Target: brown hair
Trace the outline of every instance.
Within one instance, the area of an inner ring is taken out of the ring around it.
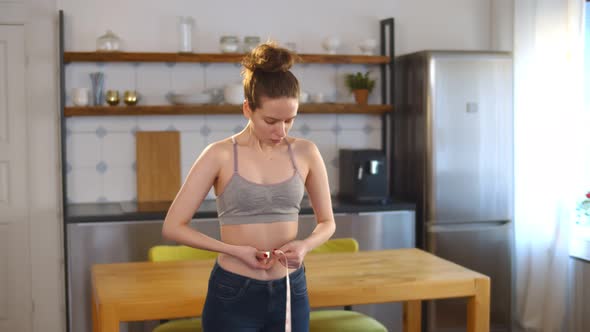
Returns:
[[[242,71],[244,91],[245,97],[251,110],[254,110],[261,106],[260,98],[264,96],[270,98],[290,97],[295,98],[299,98],[299,84],[297,78],[289,70],[297,59],[297,56],[292,52],[284,48],[279,47],[273,42],[267,42],[258,46],[245,56],[242,62],[243,67]]]

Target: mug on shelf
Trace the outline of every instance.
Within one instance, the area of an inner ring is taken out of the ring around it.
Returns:
[[[87,88],[81,87],[79,88],[73,88],[72,91],[72,103],[76,106],[88,106],[89,102],[89,89]]]

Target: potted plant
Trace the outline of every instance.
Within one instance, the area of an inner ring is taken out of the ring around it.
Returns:
[[[375,80],[369,78],[369,72],[364,73],[358,72],[354,74],[346,74],[346,85],[354,95],[355,101],[359,104],[366,105],[368,100],[368,96],[372,91],[375,84]]]

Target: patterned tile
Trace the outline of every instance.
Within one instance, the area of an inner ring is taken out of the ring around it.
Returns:
[[[80,168],[73,168],[69,175],[68,173],[67,189],[68,197],[72,203],[96,202],[97,198],[102,195],[102,176],[93,168],[84,167]]]
[[[107,133],[106,129],[101,126],[99,126],[96,130],[95,132],[98,138],[104,138],[107,134]]]
[[[300,128],[299,126],[299,132],[304,136],[308,136],[310,132],[311,129],[310,128],[305,122]]]
[[[74,133],[66,138],[66,152],[67,162],[71,164],[73,168],[82,167],[93,167],[100,161],[101,157],[100,153],[101,149],[101,141],[95,133]]]
[[[210,136],[211,130],[207,125],[203,125],[200,129],[200,134],[204,137]]]
[[[128,167],[134,162],[136,153],[134,136],[130,135],[126,132],[118,132],[116,133],[111,133],[102,140],[102,160],[111,167]]]
[[[342,130],[342,127],[337,123],[335,123],[333,127],[332,126],[331,130],[335,135],[339,135]]]
[[[105,162],[101,161],[96,165],[96,171],[101,174],[103,174],[108,170],[108,166]]]
[[[111,167],[108,173],[103,176],[103,184],[104,196],[110,201],[118,202],[119,201],[131,201],[136,195],[136,174],[128,167]]]

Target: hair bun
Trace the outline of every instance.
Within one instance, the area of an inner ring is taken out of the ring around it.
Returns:
[[[278,46],[273,42],[267,42],[258,46],[245,56],[242,62],[244,68],[253,72],[257,70],[268,72],[287,72],[292,66],[296,59],[296,55],[287,49]]]

